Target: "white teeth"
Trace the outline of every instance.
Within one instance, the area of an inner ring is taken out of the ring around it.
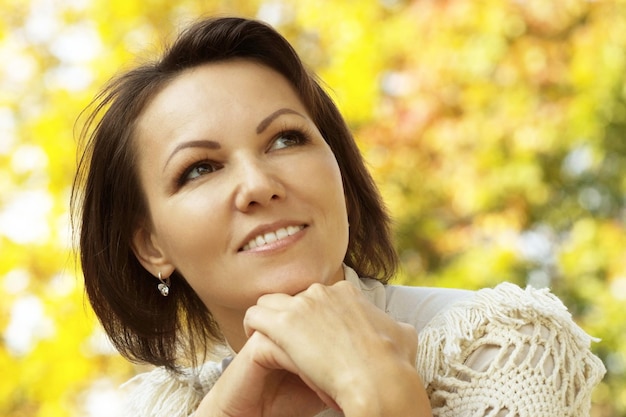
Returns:
[[[250,240],[242,249],[245,251],[270,243],[283,239],[289,236],[293,235],[298,232],[304,228],[303,226],[287,226],[289,227],[279,229],[274,232],[270,232],[263,235],[260,235]]]

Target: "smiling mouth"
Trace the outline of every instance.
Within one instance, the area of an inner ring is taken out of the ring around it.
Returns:
[[[245,245],[239,251],[246,251],[267,245],[268,244],[284,239],[295,234],[305,228],[304,224],[299,226],[290,226],[282,228],[272,232],[261,234],[252,239]]]

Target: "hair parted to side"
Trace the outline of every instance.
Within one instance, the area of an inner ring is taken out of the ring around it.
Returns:
[[[168,297],[163,297],[156,289],[157,280],[139,264],[130,243],[138,225],[150,218],[136,168],[137,149],[133,144],[136,121],[148,104],[168,83],[187,69],[208,63],[238,58],[252,59],[279,72],[292,84],[336,158],[342,175],[350,226],[349,246],[343,261],[359,274],[387,282],[397,268],[397,256],[392,243],[389,219],[379,194],[346,123],[335,105],[313,74],[308,72],[289,43],[271,27],[259,21],[229,17],[200,20],[185,29],[158,60],[140,66],[114,78],[95,99],[81,135],[83,147],[72,193],[72,214],[74,230],[78,234],[80,257],[88,299],[109,337],[120,353],[132,361],[145,362],[175,370],[183,364],[196,363],[197,354],[204,354],[222,339],[218,326],[204,304],[182,276],[176,272],[172,276],[172,289]]]

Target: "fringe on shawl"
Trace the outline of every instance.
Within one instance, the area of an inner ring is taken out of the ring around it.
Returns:
[[[497,322],[517,328],[538,317],[550,317],[554,325],[568,332],[581,348],[588,348],[592,341],[599,341],[587,334],[575,324],[565,305],[547,289],[536,289],[529,286],[525,290],[511,283],[502,283],[492,289],[484,289],[477,291],[475,297],[468,301],[459,302],[434,318],[420,334],[420,346],[424,347],[419,350],[416,364],[425,385],[429,385],[444,366],[444,361],[454,361],[461,353],[461,342],[465,340],[473,340],[475,332],[488,322]]]
[[[205,395],[219,377],[221,373],[221,366],[217,363],[207,363],[199,369],[189,370],[182,375],[176,375],[163,368],[157,368],[149,372],[139,374],[122,385],[121,389],[128,392],[126,406],[123,412],[123,417],[185,417],[192,416]]]

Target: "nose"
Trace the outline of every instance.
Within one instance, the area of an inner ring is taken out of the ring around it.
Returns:
[[[283,185],[275,168],[269,162],[260,160],[253,158],[248,158],[239,162],[239,168],[236,173],[237,186],[235,200],[236,207],[239,211],[246,212],[257,206],[266,206],[272,201],[284,198],[285,194],[285,190]]]

